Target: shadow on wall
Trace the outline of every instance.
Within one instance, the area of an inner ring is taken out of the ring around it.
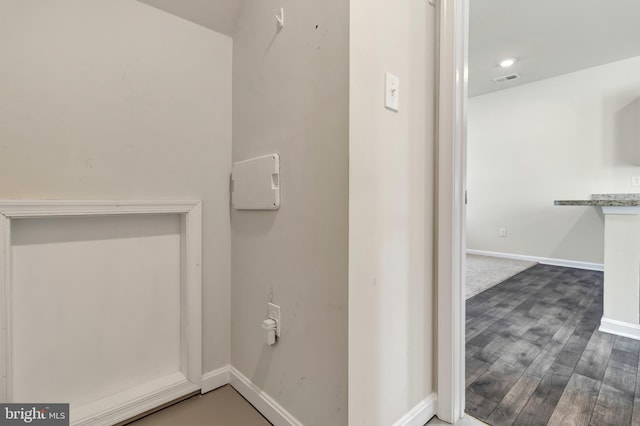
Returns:
[[[563,259],[578,259],[589,262],[600,263],[604,263],[604,215],[600,208],[588,207],[577,219],[574,224],[567,232],[564,237],[556,246],[551,255],[552,258]],[[591,258],[593,255],[583,249],[587,247],[595,247],[594,242],[597,242],[597,246],[601,248],[600,258]]]
[[[634,100],[621,107],[610,116],[609,114],[604,126],[605,135],[603,147],[605,151],[604,159],[609,159],[610,164],[622,166],[640,166],[640,98],[635,98]]]
[[[180,235],[180,218],[178,214],[146,214],[142,215],[132,215],[81,217],[56,217],[20,219],[15,219],[15,223],[28,223],[30,232],[23,234],[12,234],[12,245],[16,246],[21,245],[53,244],[68,243],[82,241],[102,241],[118,239],[129,239],[175,235]]]

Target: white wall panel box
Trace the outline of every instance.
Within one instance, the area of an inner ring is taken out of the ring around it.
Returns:
[[[232,203],[233,208],[237,210],[278,210],[280,206],[280,195],[279,154],[274,154],[267,155],[237,162],[233,164],[231,183]]]

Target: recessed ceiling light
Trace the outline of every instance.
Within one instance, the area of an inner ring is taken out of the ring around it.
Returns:
[[[506,68],[511,66],[517,61],[513,58],[508,58],[503,60],[498,64],[502,67]]]

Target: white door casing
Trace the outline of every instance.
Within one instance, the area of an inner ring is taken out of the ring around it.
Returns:
[[[466,155],[466,108],[467,98],[468,0],[440,0],[438,5],[439,15],[438,25],[437,132],[437,276],[437,390],[438,399],[437,414],[440,419],[453,423],[464,415],[465,395],[465,339],[464,335],[465,315],[464,281],[465,225]]]

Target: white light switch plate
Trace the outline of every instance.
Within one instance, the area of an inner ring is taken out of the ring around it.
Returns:
[[[395,111],[399,111],[399,78],[392,74],[386,72],[385,89],[385,107],[391,110]]]
[[[632,176],[632,186],[640,186],[640,176]]]

